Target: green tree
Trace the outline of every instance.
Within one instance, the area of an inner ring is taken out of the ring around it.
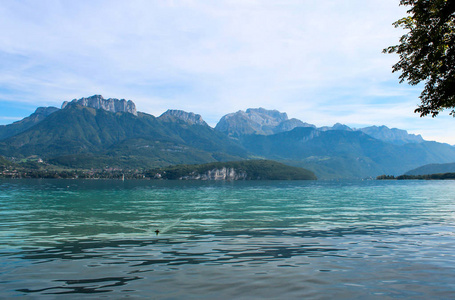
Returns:
[[[401,19],[394,23],[394,27],[401,27],[409,31],[401,37],[399,45],[391,46],[382,51],[386,53],[399,53],[400,60],[393,67],[393,72],[400,71],[402,72],[399,78],[401,83],[406,81],[413,86],[425,81],[425,86],[420,96],[421,104],[415,111],[422,117],[431,114],[433,118],[445,109],[452,109],[450,115],[455,116],[455,0],[401,0],[400,5],[412,6],[407,12],[408,16]]]

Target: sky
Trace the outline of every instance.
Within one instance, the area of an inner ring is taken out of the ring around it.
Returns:
[[[399,0],[231,0],[163,1],[154,0],[104,1],[0,0],[0,124],[9,124],[30,115],[39,106],[61,106],[62,102],[98,94],[106,98],[128,99],[135,102],[137,110],[158,116],[168,109],[177,109],[200,114],[209,125],[215,126],[222,116],[236,111],[260,107],[286,112],[289,117],[320,126],[330,126],[338,122],[356,128],[378,125],[404,129],[413,134],[421,134],[424,139],[455,144],[454,119],[446,110],[435,118],[428,117],[422,118],[414,112],[420,102],[419,96],[423,87],[399,83],[399,73],[392,73],[392,65],[398,61],[398,55],[381,53],[383,48],[397,44],[405,31],[391,24],[406,14],[407,7],[399,6]]]

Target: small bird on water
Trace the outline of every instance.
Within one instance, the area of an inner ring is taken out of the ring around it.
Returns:
[[[158,230],[159,229],[155,230],[156,235],[158,236],[158,235],[160,231]]]

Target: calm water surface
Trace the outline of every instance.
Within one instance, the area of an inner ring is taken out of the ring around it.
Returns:
[[[455,181],[399,181],[305,182],[301,181],[253,182],[97,181],[70,180],[0,180],[0,298],[76,299],[81,297],[115,299],[127,298],[166,299],[381,299],[455,299]]]

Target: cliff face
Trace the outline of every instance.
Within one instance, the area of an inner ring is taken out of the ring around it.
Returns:
[[[421,143],[425,142],[421,135],[410,134],[405,130],[394,128],[389,128],[385,126],[373,126],[357,129],[353,129],[346,125],[337,123],[332,126],[315,127],[317,126],[292,118],[288,119],[287,113],[282,113],[276,110],[269,110],[262,108],[250,109],[243,111],[239,111],[235,113],[231,113],[226,115],[221,118],[215,129],[232,137],[238,138],[249,135],[272,135],[284,132],[289,132],[298,127],[307,127],[315,129],[321,132],[330,131],[360,131],[376,139],[395,145],[403,145],[409,143]]]
[[[251,109],[251,108],[244,111],[240,111],[223,116],[215,128],[220,131],[230,136],[237,137],[243,135],[255,134],[268,135],[291,130],[297,127],[315,127],[313,125],[308,124],[296,119],[288,119],[287,113],[281,113],[276,110],[267,110],[263,108]]]
[[[189,175],[180,177],[179,179],[184,180],[244,180],[248,177],[246,172],[239,172],[234,169],[236,168],[228,168],[224,167],[220,169],[213,169],[205,172],[201,174],[199,173],[193,173]]]
[[[172,166],[151,170],[150,173],[156,179],[181,180],[216,180],[220,181],[247,180],[316,180],[317,178],[312,171],[301,168],[289,166],[275,161],[265,160],[240,160],[242,161],[221,162],[217,162],[195,165],[186,165]]]
[[[130,100],[126,101],[125,99],[120,99],[113,98],[105,99],[100,95],[95,95],[90,97],[78,99],[74,99],[70,103],[75,103],[80,105],[97,109],[102,109],[111,112],[115,113],[120,112],[127,112],[137,116],[137,111],[134,102]],[[62,105],[63,110],[70,102],[64,101]]]
[[[35,111],[31,116],[36,115],[40,115],[44,117],[46,117],[52,113],[59,110],[57,107],[53,107],[52,106],[48,107],[38,107]]]

